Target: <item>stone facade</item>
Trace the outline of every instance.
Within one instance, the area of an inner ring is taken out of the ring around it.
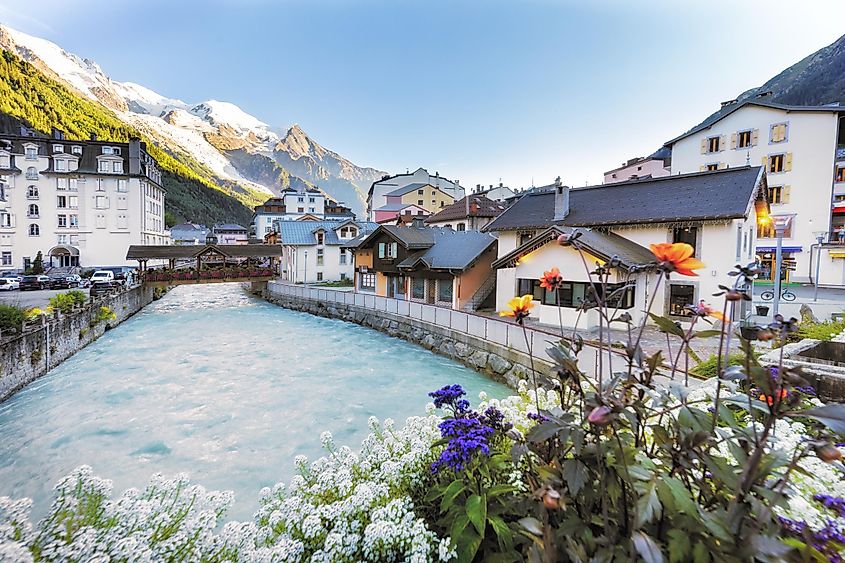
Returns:
[[[338,319],[368,327],[419,345],[436,353],[459,362],[515,389],[521,379],[531,379],[531,360],[527,354],[505,346],[429,322],[391,313],[345,303],[328,303],[319,300],[281,294],[263,289],[257,292],[268,301],[286,308],[324,317]],[[535,357],[534,362],[538,375],[548,373],[552,367],[550,363]]]
[[[43,321],[41,326],[31,328],[20,335],[4,338],[0,344],[0,402],[7,399],[20,389],[42,376],[68,358],[137,312],[153,300],[155,289],[141,285],[120,293],[91,301],[83,308],[68,314],[59,314]],[[101,306],[107,306],[115,313],[116,319],[107,321],[95,322],[95,317]]]

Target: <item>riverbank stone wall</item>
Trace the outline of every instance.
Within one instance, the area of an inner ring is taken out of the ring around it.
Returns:
[[[276,293],[266,288],[253,288],[253,292],[269,302],[285,308],[323,317],[337,319],[358,324],[419,345],[440,355],[450,358],[509,386],[515,390],[520,380],[531,378],[531,360],[528,355],[517,350],[423,320],[409,318],[405,316],[344,303],[329,303],[313,299]],[[549,362],[535,358],[534,365],[538,374],[549,373],[552,366]]]
[[[43,318],[40,325],[27,328],[22,334],[3,338],[0,342],[0,402],[6,400],[19,390],[34,381],[101,336],[108,330],[118,325],[153,301],[155,289],[139,285],[117,294],[102,297],[89,302],[79,310],[66,314],[59,314]],[[102,306],[109,307],[117,317],[113,320],[96,322],[96,314]]]

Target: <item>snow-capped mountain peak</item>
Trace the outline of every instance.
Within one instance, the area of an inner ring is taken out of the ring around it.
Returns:
[[[259,131],[269,133],[269,126],[265,123],[257,118],[247,113],[235,104],[229,102],[214,100],[208,100],[190,108],[190,112],[215,125],[227,125],[233,129],[241,133],[257,132]]]

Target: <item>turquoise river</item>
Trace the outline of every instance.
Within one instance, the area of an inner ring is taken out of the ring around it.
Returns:
[[[235,491],[236,503],[228,518],[249,519],[257,506],[260,488],[291,478],[294,455],[320,456],[320,432],[331,431],[337,444],[357,448],[367,432],[367,417],[393,418],[399,423],[409,416],[423,414],[428,392],[447,384],[462,383],[474,404],[481,390],[496,398],[508,394],[506,388],[482,375],[417,346],[356,325],[285,310],[245,294],[238,285],[180,286],[0,405],[0,496],[32,497],[34,518],[46,514],[54,484],[78,465],[91,465],[96,473],[113,481],[116,494],[130,487],[142,487],[153,473],[187,472],[193,481],[212,489]]]

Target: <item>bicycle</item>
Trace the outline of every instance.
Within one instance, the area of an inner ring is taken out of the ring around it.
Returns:
[[[790,302],[795,301],[796,295],[787,289],[784,289],[781,294],[781,299],[785,301]],[[761,299],[765,301],[772,301],[774,298],[774,291],[770,290],[767,290],[761,293]]]

